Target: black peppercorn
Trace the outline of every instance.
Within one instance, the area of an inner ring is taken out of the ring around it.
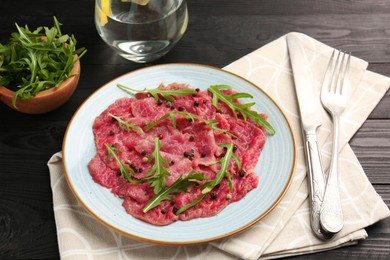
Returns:
[[[144,149],[141,153],[142,156],[146,156],[146,154],[147,154],[145,150]]]
[[[180,209],[176,206],[173,207],[173,212],[175,213]]]
[[[200,103],[198,101],[194,101],[194,106],[199,106]]]
[[[178,107],[178,111],[184,111],[184,107],[180,106]]]
[[[217,193],[213,192],[212,194],[211,192],[211,199],[214,200],[217,198]]]

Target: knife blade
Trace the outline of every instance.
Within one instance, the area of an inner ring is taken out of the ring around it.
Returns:
[[[292,34],[286,35],[286,37],[295,86],[299,107],[303,136],[304,145],[307,165],[307,170],[309,189],[310,215],[311,228],[316,236],[324,240],[331,238],[332,235],[321,229],[320,220],[320,211],[325,189],[325,182],[317,138],[317,129],[322,123],[322,112],[320,100],[316,97],[313,86],[313,82],[309,64],[304,50],[299,38]]]

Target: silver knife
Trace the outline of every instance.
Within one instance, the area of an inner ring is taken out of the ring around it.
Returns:
[[[310,69],[305,53],[298,37],[294,35],[290,34],[286,36],[295,85],[301,118],[305,151],[308,170],[309,191],[310,213],[311,228],[316,236],[322,239],[328,239],[332,236],[321,229],[320,220],[320,211],[325,189],[325,182],[316,134],[317,129],[322,123],[322,112],[320,100],[315,96]]]

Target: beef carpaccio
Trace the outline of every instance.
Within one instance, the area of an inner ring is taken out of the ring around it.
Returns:
[[[94,181],[111,190],[113,194],[123,199],[123,205],[127,212],[137,218],[155,225],[166,225],[178,220],[189,220],[195,218],[214,216],[229,204],[240,200],[250,191],[258,186],[259,181],[254,169],[266,140],[266,129],[249,118],[244,119],[237,111],[233,112],[226,103],[219,100],[217,106],[212,105],[213,94],[208,90],[193,89],[185,84],[174,83],[167,85],[162,84],[156,89],[163,90],[190,90],[192,94],[180,95],[168,97],[160,94],[151,95],[151,92],[138,93],[133,97],[120,98],[94,120],[93,130],[97,152],[95,157],[91,159],[88,166]],[[235,94],[233,90],[220,90],[224,95]]]

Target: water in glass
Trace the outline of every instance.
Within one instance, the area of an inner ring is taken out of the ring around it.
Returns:
[[[103,40],[117,51],[119,55],[131,61],[143,63],[152,61],[157,59],[169,52],[172,48],[182,37],[187,27],[188,21],[188,15],[187,6],[185,0],[96,0],[95,5],[95,23],[99,34]]]

